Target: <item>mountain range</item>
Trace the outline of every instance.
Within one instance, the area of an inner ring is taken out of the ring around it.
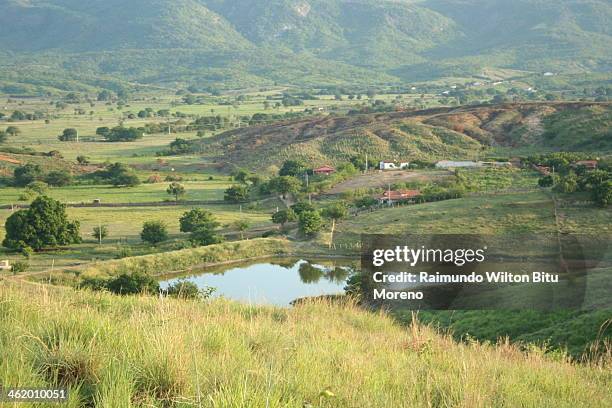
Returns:
[[[314,86],[340,84],[396,84],[405,82],[480,75],[484,69],[504,69],[510,72],[569,73],[609,72],[612,64],[612,3],[604,0],[200,0],[1,0],[0,5],[0,85],[69,88],[75,86],[114,86],[119,80],[154,85],[195,85],[227,88],[278,83]]]

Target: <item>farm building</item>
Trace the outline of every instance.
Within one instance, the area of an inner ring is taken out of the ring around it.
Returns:
[[[323,175],[328,176],[336,172],[336,169],[330,166],[323,166],[313,170],[313,173],[316,175]]]
[[[409,163],[407,162],[403,162],[399,163],[388,161],[381,161],[379,164],[379,169],[384,171],[385,170],[396,170],[405,169],[409,167]]]
[[[463,168],[475,168],[482,167],[482,163],[473,161],[454,161],[447,160],[436,163],[436,168],[440,169]]]
[[[8,260],[1,260],[0,263],[0,270],[11,270],[11,268],[10,264]]]
[[[582,166],[588,169],[597,169],[598,165],[598,161],[594,160],[582,160],[584,161],[579,161],[574,164],[574,166],[578,167]]]
[[[387,191],[377,198],[382,203],[387,203],[392,202],[390,203],[401,201],[409,200],[420,196],[421,192],[418,190],[399,190],[395,191]]]

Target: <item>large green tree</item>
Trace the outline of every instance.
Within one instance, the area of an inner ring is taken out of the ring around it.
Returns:
[[[149,244],[156,245],[167,240],[168,236],[167,227],[165,223],[161,221],[148,221],[143,224],[143,229],[141,233],[141,239]]]
[[[203,246],[210,245],[222,242],[222,237],[217,234],[216,229],[221,225],[217,222],[212,213],[202,209],[193,209],[183,214],[184,215],[179,219],[181,232],[190,233],[190,239],[193,244]]]
[[[248,201],[249,197],[249,190],[247,186],[241,185],[234,185],[225,190],[224,200],[231,203],[239,203]]]
[[[35,181],[40,181],[43,177],[43,173],[42,168],[38,165],[29,163],[22,166],[18,167],[14,170],[14,181],[16,186],[23,187]]]
[[[28,247],[38,251],[48,247],[57,247],[81,242],[79,231],[79,222],[68,220],[65,204],[46,196],[40,196],[33,201],[29,209],[16,212],[7,219],[5,226],[6,236],[2,244],[9,249],[22,250]]]
[[[306,166],[302,162],[295,160],[289,160],[284,162],[279,172],[279,176],[291,176],[296,177],[304,174],[307,170]]]
[[[299,219],[299,228],[301,233],[310,237],[320,231],[323,225],[323,221],[318,211],[305,211],[300,214]]]
[[[281,176],[270,180],[269,184],[269,188],[274,191],[282,195],[283,199],[286,198],[287,194],[297,193],[301,187],[301,182],[296,178],[292,176]]]

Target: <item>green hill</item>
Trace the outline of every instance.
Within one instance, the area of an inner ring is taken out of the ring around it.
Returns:
[[[487,154],[490,148],[523,148],[529,151],[597,151],[600,155],[612,151],[612,139],[610,135],[612,105],[592,103],[528,103],[456,108],[442,108],[425,111],[380,113],[343,116],[330,116],[296,120],[265,126],[257,126],[229,131],[207,139],[192,142],[193,152],[205,152],[219,162],[261,170],[271,166],[279,166],[287,159],[299,159],[314,165],[333,164],[349,160],[352,156],[368,154],[373,159],[434,161],[446,159],[475,159]]]
[[[611,3],[601,0],[525,0],[509,2],[501,0],[428,0],[424,1],[332,0],[138,0],[127,3],[116,0],[6,0],[0,6],[0,86],[20,84],[63,86],[70,85],[109,86],[100,78],[154,84],[230,87],[261,85],[277,82],[301,85],[363,84],[381,85],[451,76],[480,76],[485,69],[504,68],[543,72],[570,73],[605,72],[609,70],[612,38],[608,23],[612,14]],[[28,73],[18,68],[29,66]]]
[[[0,281],[0,382],[3,386],[67,387],[71,398],[66,407],[94,406],[117,407],[178,407],[191,406],[214,407],[406,407],[453,406],[610,407],[610,375],[605,365],[578,365],[559,358],[545,356],[537,348],[526,354],[504,341],[496,346],[476,343],[459,344],[423,326],[401,327],[383,313],[371,313],[353,306],[311,302],[288,309],[243,305],[220,299],[208,302],[161,299],[154,297],[125,297],[13,282]]]

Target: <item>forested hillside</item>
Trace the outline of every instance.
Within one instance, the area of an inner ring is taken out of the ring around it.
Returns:
[[[163,84],[219,84],[228,87],[281,83],[308,85],[338,83],[387,84],[452,76],[479,76],[484,69],[501,68],[542,73],[548,71],[563,73],[597,72],[609,69],[612,40],[609,24],[612,8],[609,2],[600,0],[525,0],[509,2],[500,0],[353,1],[341,0],[138,0],[126,2],[115,0],[8,0],[0,3],[0,85],[22,84],[49,85],[61,88],[76,84],[103,85],[105,80]],[[17,68],[27,64],[32,68],[26,74]]]

